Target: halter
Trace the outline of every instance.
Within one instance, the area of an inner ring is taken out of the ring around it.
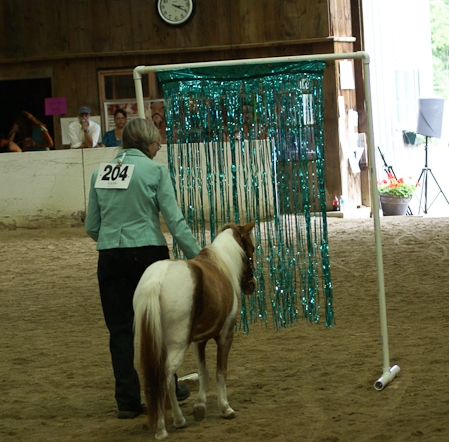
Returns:
[[[245,257],[248,262],[252,272],[254,275],[255,270],[253,262],[253,258],[248,256],[245,251]]]
[[[246,259],[246,260],[250,269],[251,273],[250,277],[246,280],[248,281],[241,282],[242,288],[243,288],[250,285],[252,282],[253,284],[254,274],[255,272],[254,265],[252,257],[248,256],[245,250],[244,258]]]

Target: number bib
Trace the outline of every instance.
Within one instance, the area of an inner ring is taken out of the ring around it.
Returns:
[[[134,170],[135,164],[122,164],[120,168],[118,165],[108,163],[101,163],[95,184],[94,188],[111,189],[127,189],[129,185]]]

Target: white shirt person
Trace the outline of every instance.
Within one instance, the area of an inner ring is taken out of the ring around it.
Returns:
[[[71,149],[82,148],[89,148],[96,147],[101,133],[101,127],[90,119],[91,115],[91,111],[90,107],[84,105],[79,107],[78,112],[78,120],[71,123],[68,129],[68,135],[70,142]]]

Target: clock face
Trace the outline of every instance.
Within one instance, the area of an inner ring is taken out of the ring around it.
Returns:
[[[194,4],[193,0],[158,0],[157,5],[157,9],[160,16],[165,22],[171,25],[179,25],[184,23],[192,17],[194,10]]]

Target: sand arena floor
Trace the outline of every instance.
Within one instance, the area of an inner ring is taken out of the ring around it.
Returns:
[[[230,355],[227,396],[236,413],[236,419],[228,422],[218,416],[214,375],[215,343],[208,345],[208,365],[212,373],[205,421],[194,422],[192,412],[197,383],[189,382],[193,395],[181,405],[189,427],[176,431],[169,423],[170,440],[187,442],[314,441],[318,442],[401,441],[449,441],[449,218],[390,217],[381,219],[391,365],[398,364],[403,371],[383,392],[374,391],[373,384],[382,373],[382,356],[372,220],[329,219],[329,233],[336,327],[326,328],[323,324],[311,326],[306,322],[280,331],[259,324],[251,325],[249,335],[237,332]],[[113,389],[113,378],[108,349],[108,336],[102,315],[97,285],[95,244],[85,235],[82,227],[54,229],[0,231],[0,441],[5,442],[31,441],[36,442],[140,442],[154,439],[145,416],[126,421],[117,420]],[[190,348],[179,376],[195,372],[193,354]]]

